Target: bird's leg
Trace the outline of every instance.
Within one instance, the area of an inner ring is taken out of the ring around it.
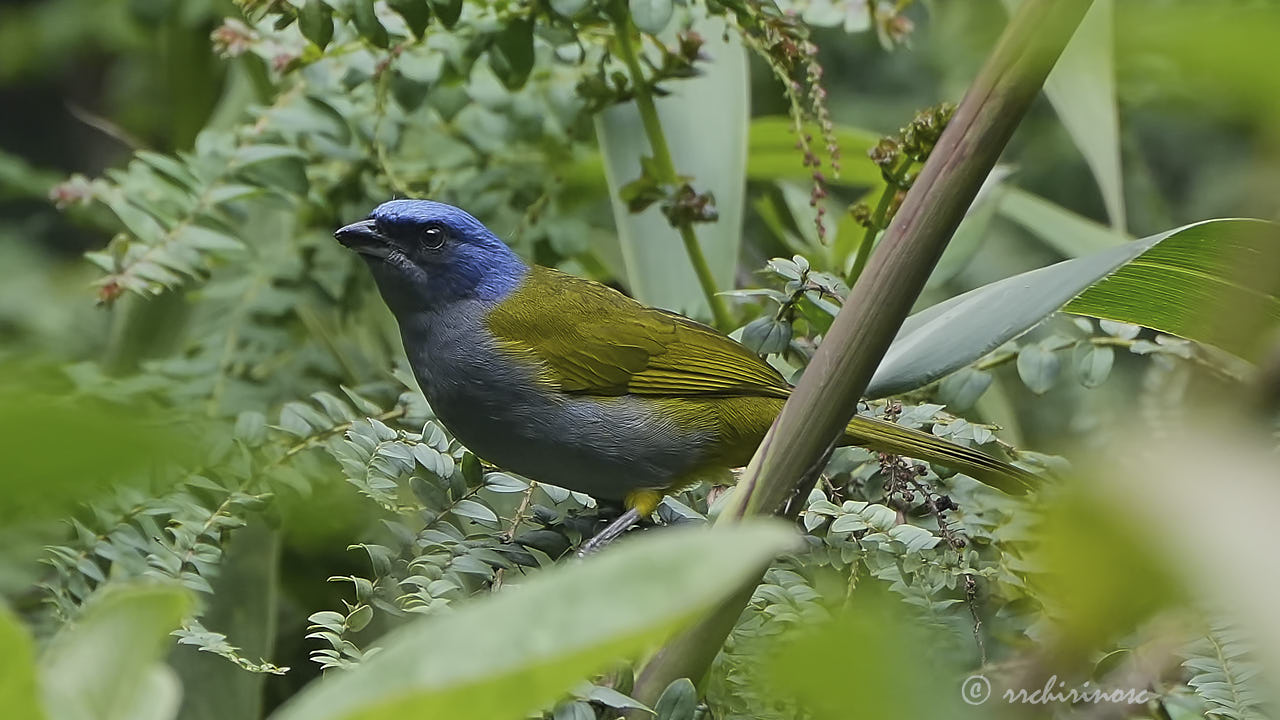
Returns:
[[[583,544],[577,552],[577,557],[582,558],[597,551],[606,545],[615,540],[639,522],[641,516],[639,511],[633,508],[628,510],[613,521],[602,530]]]

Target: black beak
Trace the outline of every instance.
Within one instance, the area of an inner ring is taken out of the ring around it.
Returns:
[[[367,219],[340,228],[335,233],[335,238],[344,246],[359,253],[385,259],[390,254],[391,248],[386,238],[379,233],[373,220]]]

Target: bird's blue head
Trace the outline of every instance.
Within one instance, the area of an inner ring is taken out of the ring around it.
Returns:
[[[463,210],[443,203],[425,200],[393,200],[378,206],[368,218],[339,229],[334,235],[341,244],[361,254],[370,267],[384,300],[396,314],[441,309],[461,300],[499,300],[518,285],[529,268],[510,249],[480,222]]]

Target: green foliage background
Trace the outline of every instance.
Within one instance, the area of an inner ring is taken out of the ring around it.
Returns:
[[[684,54],[675,31],[696,21],[712,47],[750,57],[734,104],[699,105],[696,93],[658,101],[673,148],[746,123],[746,162],[676,153],[675,170],[740,190],[741,222],[693,223],[725,292],[739,337],[792,373],[801,370],[838,308],[859,249],[871,239],[847,208],[880,199],[886,180],[865,153],[923,108],[959,98],[1005,22],[1003,2],[794,2],[795,26],[756,2],[586,2],[42,0],[0,5],[0,171],[0,437],[6,438],[0,513],[0,699],[49,717],[355,717],[324,697],[364,696],[363,718],[426,710],[463,716],[613,717],[630,707],[630,659],[719,599],[785,544],[764,529],[730,540],[645,538],[600,566],[556,569],[603,515],[592,498],[487,467],[436,423],[409,375],[394,327],[360,264],[332,240],[331,231],[393,196],[431,197],[466,207],[527,258],[632,290],[649,301],[711,318],[693,283],[638,275],[645,252],[684,271],[689,263],[664,218],[649,229],[610,196],[671,198],[676,182],[659,168],[607,179],[612,154],[646,155],[650,137],[618,131],[608,118],[643,85],[618,62],[617,28],[638,25],[650,86],[675,90],[724,56]],[[1218,349],[1118,322],[1054,317],[939,381],[869,405],[869,412],[1079,478],[1027,499],[1009,499],[971,481],[852,448],[838,451],[798,516],[805,543],[770,566],[707,678],[672,685],[655,707],[660,718],[966,714],[959,683],[980,669],[999,687],[1040,687],[1047,676],[1153,690],[1160,699],[1128,709],[1138,717],[1260,717],[1269,710],[1262,662],[1277,650],[1265,628],[1196,589],[1219,581],[1202,568],[1180,569],[1156,530],[1089,479],[1117,476],[1116,453],[1142,467],[1144,442],[1195,427],[1219,405],[1251,406],[1252,367]],[[1266,75],[1280,29],[1275,3],[1153,0],[1116,7],[1104,55],[1077,66],[1087,82],[1058,78],[1026,119],[932,279],[920,307],[1023,271],[1214,216],[1277,219],[1273,78]],[[666,500],[657,517],[665,525],[704,523],[724,489],[700,487]],[[1194,69],[1243,26],[1245,59],[1208,84]],[[467,667],[474,675],[430,687],[378,652],[427,669]],[[485,642],[431,646],[456,611]],[[1268,564],[1266,528],[1221,555]],[[1213,537],[1232,518],[1209,514],[1186,534]],[[639,602],[665,581],[686,603]],[[1198,476],[1219,498],[1252,492]],[[1274,430],[1274,407],[1249,417],[1252,429]],[[810,128],[813,162],[796,145],[795,125]],[[524,698],[526,705],[484,706],[489,697]],[[731,20],[706,33],[706,13]],[[468,677],[493,691],[465,695]],[[748,49],[724,50],[719,32]],[[1118,426],[1134,438],[1115,450]],[[542,645],[520,634],[542,627]]]

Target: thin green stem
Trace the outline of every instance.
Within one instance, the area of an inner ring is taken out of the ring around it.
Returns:
[[[679,179],[650,88],[646,82],[632,37],[634,27],[629,17],[624,15],[616,24],[619,54],[627,67],[634,87],[635,101],[662,182],[675,186]],[[733,321],[725,299],[718,294],[715,280],[691,222],[673,223],[682,238],[685,249],[711,311],[716,325],[722,329],[729,329]]]
[[[906,157],[894,171],[889,179],[866,229],[861,243],[858,248],[854,263],[847,277],[847,286],[852,287],[864,269],[873,247],[875,239],[879,232],[884,229],[889,208],[894,197],[900,189],[900,182],[913,162],[912,158]]]
[[[1019,352],[1015,350],[990,356],[974,365],[975,370],[986,371],[1000,366],[1017,359]],[[1097,336],[1083,339],[1096,347],[1108,347],[1131,348],[1135,340],[1113,337]],[[1045,348],[1048,352],[1055,352],[1069,348],[1075,345],[1078,341],[1071,339],[1067,339]]]

